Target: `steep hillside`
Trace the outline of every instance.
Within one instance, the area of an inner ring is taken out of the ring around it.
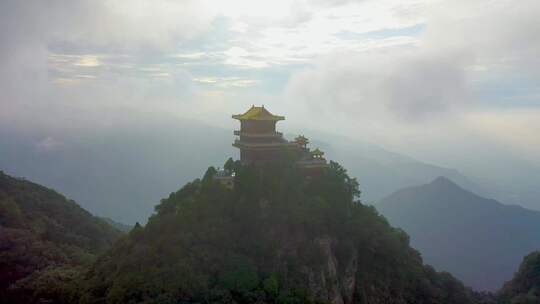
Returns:
[[[400,190],[379,202],[375,207],[394,225],[403,229],[411,236],[411,244],[420,251],[426,262],[441,270],[449,271],[467,284],[477,289],[494,290],[500,288],[505,281],[509,279],[518,266],[522,256],[531,251],[540,248],[540,213],[515,206],[504,205],[494,200],[486,199],[461,188],[448,179],[441,177],[429,184]]]
[[[48,292],[54,292],[55,283],[53,278],[69,277],[75,274],[77,267],[90,263],[94,260],[95,256],[109,248],[113,242],[120,236],[120,232],[110,226],[102,220],[95,217],[80,207],[74,202],[51,190],[28,181],[11,177],[0,171],[0,302],[11,303],[23,302],[22,298],[31,297],[35,287],[41,284],[52,284],[44,287],[53,287]]]
[[[507,282],[499,292],[499,300],[500,304],[533,304],[540,303],[540,251],[536,251],[526,255],[518,270],[511,281]]]
[[[261,171],[235,163],[235,189],[229,190],[213,179],[214,170],[210,168],[202,179],[193,181],[161,202],[145,227],[137,226],[130,232],[129,238],[123,239],[97,261],[85,276],[81,295],[81,303],[268,303],[430,303],[461,304],[474,303],[473,294],[448,273],[437,273],[430,267],[424,266],[418,252],[409,247],[408,237],[403,231],[393,228],[371,207],[365,206],[356,200],[359,193],[356,180],[350,178],[342,167],[335,163],[320,177],[305,178],[295,167],[285,164],[265,168]]]

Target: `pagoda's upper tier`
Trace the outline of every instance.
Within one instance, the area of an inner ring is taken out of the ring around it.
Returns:
[[[264,106],[260,107],[258,107],[252,106],[248,111],[242,114],[232,115],[232,118],[240,120],[247,120],[270,121],[278,121],[283,120],[286,118],[284,116],[280,116],[274,115],[264,108]]]

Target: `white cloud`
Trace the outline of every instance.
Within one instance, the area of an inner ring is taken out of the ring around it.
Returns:
[[[42,139],[35,144],[35,147],[38,152],[51,152],[55,151],[59,149],[63,146],[63,143],[49,136]]]
[[[226,58],[224,62],[225,64],[237,66],[247,68],[262,68],[270,66],[266,61],[259,59],[260,57],[253,54],[249,52],[242,48],[236,46],[231,48],[224,52]]]
[[[521,91],[531,107],[538,107],[540,35],[540,2],[531,0],[515,1],[370,0],[354,1],[350,0],[204,1],[111,1],[8,1],[0,2],[0,27],[8,30],[0,32],[0,80],[2,117],[31,119],[40,112],[50,117],[86,115],[130,109],[152,112],[159,110],[178,113],[203,112],[213,119],[241,103],[250,104],[259,99],[307,124],[306,111],[317,117],[330,118],[350,134],[356,134],[353,125],[365,134],[398,137],[400,132],[418,132],[417,128],[428,127],[439,131],[429,136],[441,136],[450,125],[434,127],[440,119],[446,121],[469,115],[473,111],[490,113],[490,122],[505,118],[477,93],[486,83],[498,88],[500,83],[518,78],[530,84]],[[485,122],[485,132],[496,129],[496,124]],[[506,107],[514,107],[511,96]],[[523,136],[522,142],[531,141],[530,136]],[[481,127],[465,124],[469,129]]]
[[[340,53],[329,56],[313,68],[302,71],[294,75],[288,84],[287,93],[291,102],[303,102],[306,109],[315,109],[319,114],[323,108],[327,113],[339,112],[350,115],[354,119],[360,118],[364,120],[383,124],[395,119],[417,122],[436,117],[463,105],[468,101],[467,85],[463,68],[463,61],[468,60],[460,54],[449,54],[445,56],[436,53],[422,52],[418,53],[402,48],[396,48],[383,54],[375,53]]]
[[[323,107],[329,111],[344,111],[356,118],[359,114],[380,121],[387,121],[398,117],[417,122],[421,118],[437,117],[450,111],[468,112],[470,100],[487,104],[478,93],[480,84],[517,75],[524,76],[534,83],[539,83],[538,70],[540,60],[537,55],[540,51],[540,34],[540,27],[536,26],[540,16],[540,3],[536,1],[523,1],[518,3],[507,1],[492,2],[488,1],[454,1],[450,2],[436,2],[424,5],[422,11],[428,15],[414,20],[425,20],[426,32],[408,43],[395,46],[383,46],[376,52],[369,48],[360,48],[347,52],[329,50],[314,66],[294,74],[288,86],[289,99],[304,100],[308,108]],[[531,95],[539,88],[532,87]],[[379,44],[385,39],[376,39]]]
[[[97,56],[88,55],[86,56],[81,56],[81,57],[78,61],[74,63],[75,66],[88,67],[97,67],[101,65],[103,65],[102,64],[98,58]]]
[[[540,18],[540,1],[479,1],[439,1],[422,5],[422,16],[412,18],[424,21],[425,31],[407,43],[394,45],[379,45],[383,39],[375,39],[378,48],[357,48],[344,51],[334,48],[315,58],[313,65],[292,73],[285,95],[287,106],[296,118],[311,117],[305,123],[314,128],[321,128],[320,121],[329,121],[336,132],[377,142],[394,150],[404,152],[422,159],[472,172],[497,172],[494,162],[512,158],[524,158],[531,162],[539,164],[538,119],[540,80],[540,60],[537,55],[540,51],[540,27],[536,26]],[[495,147],[502,152],[483,162],[477,157]],[[487,87],[496,92],[488,95],[483,91]],[[468,164],[468,169],[459,165]]]
[[[203,52],[194,52],[190,53],[179,53],[170,55],[170,57],[174,58],[183,59],[188,59],[193,60],[204,59],[207,55],[207,53]]]
[[[380,46],[380,40],[376,41],[367,35],[371,32],[393,29],[400,29],[422,24],[426,18],[418,14],[412,14],[403,9],[399,1],[362,1],[336,6],[321,8],[309,2],[301,1],[284,1],[290,5],[279,5],[273,10],[265,12],[264,18],[248,18],[243,15],[229,13],[234,22],[232,28],[241,33],[231,40],[234,45],[225,54],[228,58],[226,62],[258,68],[267,66],[306,62],[319,56],[335,51],[350,51],[376,48]],[[400,39],[391,36],[384,39],[386,43],[401,44],[409,44],[415,41],[405,34]],[[348,32],[357,36],[353,39],[344,39],[338,36],[344,32]],[[423,1],[414,1],[409,5],[419,5]],[[229,56],[233,50],[236,56]],[[256,11],[254,16],[263,11]]]
[[[192,79],[198,83],[208,85],[212,85],[223,88],[243,88],[252,86],[257,84],[258,81],[253,79],[246,79],[239,77],[197,77]]]
[[[153,55],[175,48],[179,42],[188,40],[205,31],[214,17],[213,13],[203,10],[198,1],[138,1],[122,2],[105,0],[93,1],[88,0],[76,1],[55,0],[51,1],[7,1],[0,2],[0,27],[5,30],[0,32],[0,90],[2,94],[0,101],[2,119],[19,120],[33,119],[44,120],[54,116],[57,120],[74,119],[68,115],[82,116],[89,112],[96,112],[131,107],[138,110],[169,109],[178,102],[175,98],[188,99],[192,77],[176,77],[184,72],[182,68],[172,67],[155,72],[141,72],[149,78],[141,82],[137,65]],[[138,92],[139,96],[133,96],[133,92]]]
[[[540,153],[540,137],[538,133],[540,129],[540,109],[535,109],[527,108],[525,109],[519,109],[492,111],[474,112],[468,113],[465,117],[467,126],[485,138],[506,146],[509,152],[517,152],[532,161],[537,162],[540,166],[540,159],[537,158]]]

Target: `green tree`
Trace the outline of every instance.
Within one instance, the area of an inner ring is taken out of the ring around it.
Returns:
[[[235,163],[232,158],[229,158],[225,163],[223,168],[229,172],[234,172],[235,170]]]

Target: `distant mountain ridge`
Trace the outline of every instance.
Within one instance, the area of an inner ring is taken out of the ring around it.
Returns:
[[[376,207],[392,224],[405,230],[411,237],[411,244],[421,252],[426,262],[441,270],[449,271],[475,289],[486,290],[494,290],[501,287],[503,283],[511,278],[523,255],[540,248],[540,212],[530,210],[517,206],[504,205],[494,200],[484,198],[460,187],[449,179],[444,177],[438,177],[431,183],[399,190],[377,203]]]
[[[163,194],[187,182],[210,164],[220,164],[231,155],[235,159],[239,153],[231,145],[234,137],[232,133],[233,125],[228,129],[208,125],[199,121],[163,116],[151,118],[130,113],[123,121],[116,121],[108,125],[99,125],[71,130],[38,125],[24,126],[0,123],[0,168],[13,175],[26,177],[61,192],[74,199],[86,209],[94,214],[132,225],[137,221],[144,223]],[[382,148],[370,143],[322,132],[301,130],[312,142],[312,146],[322,148],[329,159],[335,159],[348,168],[351,175],[358,178],[363,190],[362,199],[366,202],[375,202],[401,188],[426,183],[439,176],[447,176],[463,187],[485,196],[506,198],[513,195],[501,193],[504,187],[494,186],[461,174],[456,170],[426,163]],[[299,134],[295,131],[284,129],[290,139]]]
[[[439,176],[447,176],[458,183],[462,187],[479,191],[484,191],[481,186],[473,182],[467,177],[463,175],[455,169],[447,168],[426,163],[417,160],[410,157],[386,150],[375,145],[361,142],[345,142],[336,140],[333,144],[328,147],[330,153],[337,159],[341,160],[359,180],[365,191],[363,194],[364,201],[370,202],[377,201],[399,189],[428,182]]]

